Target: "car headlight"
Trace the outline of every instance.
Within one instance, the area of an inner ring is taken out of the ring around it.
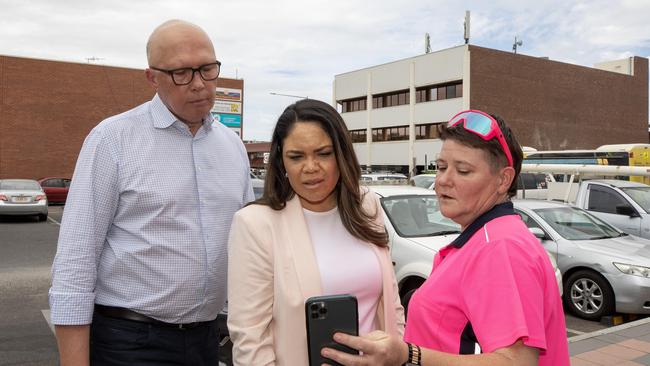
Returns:
[[[650,277],[650,268],[642,266],[613,262],[613,265],[623,273],[643,277]]]

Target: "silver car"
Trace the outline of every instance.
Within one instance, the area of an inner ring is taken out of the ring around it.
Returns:
[[[614,312],[640,314],[650,314],[650,240],[626,234],[585,211],[565,204],[547,201],[523,200],[514,200],[515,208],[529,228],[542,242],[546,250],[556,256],[557,263],[563,278],[565,307],[574,314],[582,318],[596,320],[603,316]]]
[[[45,221],[48,216],[48,204],[46,196],[43,190],[37,181],[24,179],[4,179],[0,181],[0,215],[36,215],[40,221]]]

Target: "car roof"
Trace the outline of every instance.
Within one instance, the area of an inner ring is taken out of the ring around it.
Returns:
[[[31,179],[2,179],[0,182],[34,182],[39,183],[35,180]]]
[[[573,206],[561,202],[545,200],[525,199],[513,199],[512,201],[515,207],[520,207],[529,209],[533,210],[538,209],[552,208],[573,207]]]
[[[362,174],[362,176],[371,177],[388,176],[405,177],[407,176],[401,173],[364,173],[366,174]]]
[[[592,180],[595,182],[603,183],[611,185],[617,187],[648,187],[648,185],[641,183],[632,181],[628,181],[611,179],[600,179],[596,180]],[[588,182],[590,181],[585,181]]]
[[[403,195],[435,195],[435,192],[429,189],[407,185],[368,185],[367,187],[382,197],[398,196]]]
[[[45,177],[37,179],[37,181],[41,181],[49,179],[70,179],[72,178],[57,176],[52,176],[50,177]]]

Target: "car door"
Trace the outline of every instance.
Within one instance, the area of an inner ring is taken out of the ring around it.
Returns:
[[[62,202],[64,202],[64,204],[67,199],[67,197],[69,190],[69,188],[71,184],[71,179],[62,179],[63,186],[62,195]]]
[[[642,220],[638,212],[620,193],[609,187],[592,184],[588,186],[587,199],[587,211],[627,233],[633,235],[640,236]],[[631,217],[628,215],[617,214],[617,206],[625,206],[637,212],[637,217]]]
[[[49,202],[59,202],[62,200],[63,188],[63,183],[61,179],[57,178],[52,178],[44,181],[41,185],[46,195]]]

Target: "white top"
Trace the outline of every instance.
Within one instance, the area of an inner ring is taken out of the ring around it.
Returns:
[[[351,235],[343,225],[337,207],[327,212],[315,212],[303,209],[319,269],[322,283],[323,295],[351,294],[357,298],[359,318],[359,334],[363,335],[376,330],[375,317],[378,304],[382,289],[382,277],[380,265],[377,257],[371,246],[375,244],[365,242]]]

